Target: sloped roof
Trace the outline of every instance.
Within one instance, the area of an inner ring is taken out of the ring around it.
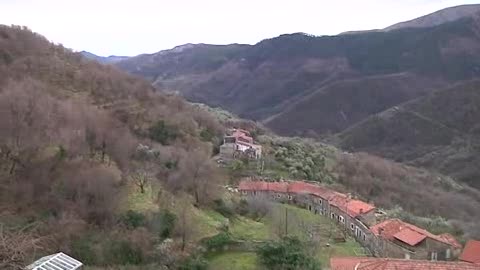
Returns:
[[[331,270],[480,270],[480,265],[476,265],[462,262],[430,261],[424,260],[410,260],[386,258],[376,258],[354,257],[333,257],[330,261]]]
[[[375,209],[375,206],[359,200],[348,198],[346,195],[342,194],[338,194],[331,199],[330,204],[339,208],[343,210],[347,209],[347,214],[353,217],[356,217],[365,213],[367,213]]]
[[[422,241],[427,237],[423,234],[417,232],[409,228],[406,228],[402,230],[393,235],[393,237],[401,241],[410,245],[410,246],[414,246],[421,242]]]
[[[471,241],[468,241],[459,259],[463,261],[478,264],[480,265],[480,241],[473,240],[469,240]]]
[[[399,232],[404,230],[408,230],[405,234],[398,234],[403,238],[409,242],[406,242],[401,239],[400,240],[412,246],[413,246],[410,242],[414,243],[416,239],[417,241],[418,236],[413,236],[413,233],[407,232],[412,231],[416,232],[416,233],[435,240],[458,248],[460,246],[457,246],[458,242],[454,243],[451,239],[447,239],[446,235],[439,236],[431,233],[414,225],[404,222],[398,219],[389,219],[375,225],[371,227],[371,231],[376,235],[388,240],[399,239],[395,237]]]
[[[31,270],[72,270],[79,269],[83,264],[79,261],[61,252],[59,253],[43,257],[26,267],[26,269]]]

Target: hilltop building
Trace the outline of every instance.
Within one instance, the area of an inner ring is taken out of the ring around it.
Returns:
[[[224,142],[220,147],[220,155],[224,160],[229,160],[241,157],[245,157],[253,159],[260,159],[262,156],[262,146],[254,143],[254,141],[249,131],[241,129],[231,129],[228,133],[224,138]]]

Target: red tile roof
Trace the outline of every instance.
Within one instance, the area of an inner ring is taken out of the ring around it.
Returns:
[[[372,205],[367,203],[359,200],[348,198],[346,195],[342,194],[337,194],[335,197],[330,200],[330,204],[337,207],[342,210],[345,211],[346,208],[347,210],[347,214],[353,217],[356,217],[362,214],[367,213],[375,209],[376,208]]]
[[[471,241],[468,241],[459,259],[462,261],[478,264],[480,265],[480,241],[473,240],[469,240]]]
[[[409,260],[385,258],[348,257],[340,258],[332,257],[330,261],[330,269],[333,270],[480,270],[480,265],[477,265],[461,262],[429,261],[425,260]]]
[[[456,247],[461,247],[455,239],[454,243],[451,239],[449,239],[444,235],[441,236],[435,235],[425,230],[411,224],[402,221],[398,219],[389,219],[375,225],[371,227],[371,231],[376,235],[388,240],[398,239],[396,236],[399,236],[404,239],[399,239],[400,240],[412,246],[414,246],[411,244],[419,239],[418,235],[415,235],[409,231],[414,231],[416,233],[443,243]],[[403,234],[398,234],[403,231],[405,230],[409,230]],[[452,236],[449,237],[453,238]]]
[[[402,230],[393,235],[393,237],[401,241],[410,245],[410,246],[414,246],[422,241],[427,237],[425,235],[417,232],[409,228],[406,228]]]

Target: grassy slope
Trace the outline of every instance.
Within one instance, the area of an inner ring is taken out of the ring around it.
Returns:
[[[279,204],[274,204],[272,211],[272,215],[268,215],[260,221],[254,221],[248,218],[241,217],[233,221],[229,230],[235,238],[245,240],[272,240],[278,238],[274,232],[277,226],[282,221],[272,218],[278,214],[283,215],[286,208],[291,218],[294,217],[294,221],[301,221],[305,226],[313,225],[317,227],[318,239],[310,251],[314,252],[314,256],[325,266],[327,265],[331,256],[361,256],[363,250],[359,244],[350,238],[344,243],[335,243],[332,238],[341,233],[340,229],[329,219],[323,216],[316,215],[306,210],[294,206]],[[255,260],[255,253],[249,252],[226,251],[222,253],[217,253],[208,257],[211,269],[258,269]],[[289,234],[296,236],[306,242],[309,240],[302,228],[294,224],[290,224]],[[328,248],[327,243],[330,245]]]

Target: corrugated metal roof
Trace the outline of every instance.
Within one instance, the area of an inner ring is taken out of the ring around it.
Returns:
[[[30,265],[25,268],[31,270],[75,270],[80,268],[83,264],[79,261],[61,252],[56,254],[55,254],[40,258],[40,259]]]

